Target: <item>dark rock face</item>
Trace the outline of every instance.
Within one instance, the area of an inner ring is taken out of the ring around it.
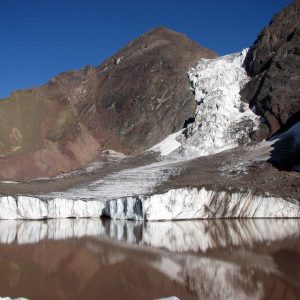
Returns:
[[[95,158],[100,150],[111,149],[128,154],[137,154],[159,142],[169,134],[183,127],[185,120],[194,114],[195,106],[186,71],[201,58],[211,58],[216,57],[215,53],[200,46],[183,35],[164,28],[156,28],[130,43],[98,67],[87,66],[83,70],[62,73],[41,87],[24,91],[18,91],[0,102],[0,180],[20,180],[41,177],[51,177],[82,166]]]
[[[262,32],[249,51],[245,63],[246,69],[248,73],[252,78],[245,87],[242,93],[242,98],[249,103],[251,107],[255,106],[256,113],[265,119],[267,125],[262,125],[259,131],[254,138],[258,139],[269,138],[276,132],[287,128],[299,121],[300,101],[300,2],[297,1],[284,9],[273,18],[270,23]]]

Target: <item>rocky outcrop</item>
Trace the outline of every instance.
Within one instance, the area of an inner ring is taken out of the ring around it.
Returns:
[[[108,122],[103,125],[112,129],[112,136],[116,135],[120,144],[120,152],[135,153],[147,149],[159,142],[168,135],[182,128],[186,119],[193,115],[196,107],[187,74],[190,67],[194,66],[200,58],[212,58],[217,57],[215,53],[199,46],[185,36],[168,29],[159,27],[153,30],[129,44],[95,70],[99,73],[98,96],[95,102],[96,111],[104,112]]]
[[[82,166],[96,157],[99,150],[112,149],[128,154],[137,154],[159,142],[169,134],[183,127],[185,120],[194,113],[196,107],[187,76],[188,69],[202,57],[209,58],[216,57],[215,53],[200,46],[183,35],[165,28],[156,28],[130,43],[98,67],[87,66],[83,70],[62,73],[41,87],[29,90],[14,92],[10,98],[2,99],[0,107],[0,180],[24,180],[42,177],[51,177]]]
[[[254,139],[261,139],[270,137],[279,130],[286,129],[300,120],[300,36],[300,2],[297,1],[284,9],[273,18],[270,23],[261,33],[248,53],[246,58],[245,65],[247,72],[252,78],[245,88],[242,94],[244,101],[248,102],[253,110],[265,120],[266,125],[262,125],[259,131],[254,135]]]

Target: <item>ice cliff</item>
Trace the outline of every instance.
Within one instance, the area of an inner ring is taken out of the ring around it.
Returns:
[[[213,218],[275,218],[300,217],[300,207],[297,201],[282,199],[266,194],[260,196],[256,195],[249,191],[239,190],[225,191],[211,190],[204,188],[199,190],[196,188],[183,188],[179,189],[173,189],[163,193],[150,196],[134,197],[127,197],[109,201],[108,209],[108,215],[113,219],[133,219],[156,220],[175,220],[190,219]]]
[[[111,200],[101,201],[102,200],[94,201],[70,200],[62,198],[57,198],[50,200],[44,200],[33,197],[20,196],[16,198],[12,197],[0,197],[0,219],[32,219],[65,218],[76,217],[74,218],[97,217],[105,216],[114,219],[149,220],[175,220],[209,218],[275,218],[300,217],[300,207],[298,201],[276,197],[266,194],[258,195],[246,190],[229,190],[225,191],[211,190],[204,188],[200,189],[194,188],[182,188],[180,189],[172,189],[164,193],[145,196],[133,196],[123,197]]]

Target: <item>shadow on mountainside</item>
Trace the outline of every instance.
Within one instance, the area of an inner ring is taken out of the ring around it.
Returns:
[[[291,127],[285,131],[282,130],[271,139],[275,141],[272,147],[274,148],[271,152],[271,156],[269,162],[274,166],[280,170],[295,171],[300,171],[300,119],[299,117],[300,113],[295,114],[291,119],[286,123],[291,126]],[[287,128],[287,125],[283,127]]]

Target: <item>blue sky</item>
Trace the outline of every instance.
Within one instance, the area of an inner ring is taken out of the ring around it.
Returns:
[[[202,45],[214,50],[221,55],[237,51],[250,45],[255,39],[257,35],[270,20],[273,15],[292,1],[285,0],[197,0],[153,0],[149,1],[125,0],[98,1],[94,0],[46,0],[0,0],[0,35],[1,39],[0,54],[0,98],[7,96],[14,90],[33,87],[44,83],[57,74],[63,71],[81,68],[87,64],[97,65],[131,40],[154,27],[159,26],[165,26],[184,33]]]

